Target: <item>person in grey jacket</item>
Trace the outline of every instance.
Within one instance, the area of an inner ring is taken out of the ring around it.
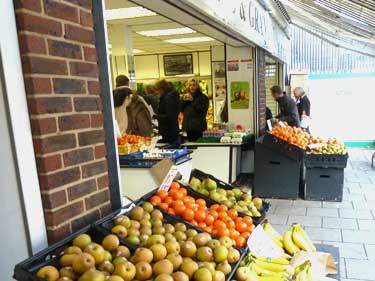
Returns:
[[[276,121],[284,121],[290,126],[300,127],[300,120],[296,104],[294,100],[283,92],[280,86],[276,85],[271,88],[271,93],[273,97],[277,102],[279,106],[280,112],[276,117]]]

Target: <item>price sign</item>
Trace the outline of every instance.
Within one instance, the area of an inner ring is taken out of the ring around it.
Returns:
[[[310,150],[311,149],[323,147],[327,145],[328,144],[321,143],[317,143],[315,144],[311,144],[307,146]]]
[[[132,203],[127,207],[122,209],[119,214],[118,216],[119,216],[130,211],[131,210],[136,206],[134,205],[136,204]]]
[[[261,225],[258,225],[254,230],[250,236],[247,242],[247,244],[249,248],[251,253],[252,253],[256,256],[261,256],[273,258],[277,258],[282,256],[283,254],[283,250],[272,240],[270,236],[266,233]]]
[[[270,132],[272,130],[272,126],[271,121],[270,119],[267,120],[267,125]]]
[[[176,176],[178,172],[177,168],[176,166],[172,166],[171,168],[164,179],[158,190],[163,190],[168,191],[172,182]]]

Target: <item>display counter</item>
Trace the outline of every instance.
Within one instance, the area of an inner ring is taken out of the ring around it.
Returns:
[[[241,171],[241,150],[242,144],[211,143],[204,143],[189,142],[182,144],[189,149],[193,150],[194,154],[192,155],[193,163],[193,168],[205,171],[210,174],[215,174],[221,180],[225,182],[231,183],[236,180]]]

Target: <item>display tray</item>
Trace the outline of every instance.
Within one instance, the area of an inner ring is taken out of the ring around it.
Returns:
[[[190,181],[192,177],[198,178],[196,179],[202,180],[205,178],[209,178],[213,180],[217,183],[218,188],[222,188],[227,190],[231,190],[235,187],[218,179],[211,175],[205,173],[200,170],[196,169],[192,170],[190,179]],[[266,213],[268,212],[270,205],[270,203],[263,200],[263,205],[262,209],[259,210],[262,215],[261,217],[252,217],[255,225],[257,225],[264,221]],[[219,202],[214,200],[208,196],[200,193],[194,190],[189,186],[187,186],[190,192],[195,194],[195,195],[205,199],[206,201],[210,201],[213,204],[220,204]],[[242,216],[245,216],[245,214],[241,212],[237,212]]]
[[[313,167],[322,168],[337,168],[339,169],[346,168],[348,159],[349,157],[348,153],[347,153],[343,155],[341,154],[306,154],[304,157],[304,163],[307,168],[315,168]]]
[[[183,163],[191,159],[189,155],[193,152],[185,148],[178,150],[171,150],[171,153],[167,154],[163,157],[149,158],[143,158],[143,152],[139,152],[126,155],[119,155],[119,161],[121,167],[142,168],[150,168],[160,161],[167,158],[171,160],[174,164],[178,165]]]
[[[52,265],[58,268],[62,268],[59,264],[59,259],[63,250],[67,247],[70,246],[73,240],[77,235],[85,233],[89,234],[91,237],[93,242],[101,243],[103,239],[108,233],[108,232],[94,225],[83,228],[77,232],[43,250],[35,255],[16,265],[14,269],[14,273],[13,278],[19,281],[45,281],[45,279],[40,278],[36,276],[36,272],[41,268],[48,265]],[[132,249],[129,250],[132,252]]]
[[[202,229],[184,220],[180,217],[170,214],[157,206],[153,206],[162,212],[163,216],[163,224],[172,224],[181,223],[185,224],[188,228],[195,229],[199,233],[207,232]],[[115,212],[111,219],[109,219],[103,222],[98,226],[103,232],[108,233],[112,233],[111,230],[114,225],[113,219],[117,217],[117,216],[121,214],[125,215],[129,215],[132,207],[128,205],[126,208]],[[232,265],[232,270],[230,274],[225,279],[229,281],[232,280],[240,264],[246,253],[246,248],[240,248],[233,246],[240,252],[241,256],[238,262]],[[133,205],[141,205],[154,195],[157,193],[157,188],[143,197],[132,204]],[[131,243],[119,237],[120,243],[128,247],[132,252],[136,250],[139,246]],[[211,234],[209,235],[216,240],[217,237]]]
[[[265,133],[263,140],[263,145],[274,151],[284,155],[285,156],[294,160],[300,160],[304,157],[305,153],[305,150],[299,147],[281,139],[267,132]]]

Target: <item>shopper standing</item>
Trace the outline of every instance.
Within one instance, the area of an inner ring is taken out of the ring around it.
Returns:
[[[158,111],[160,96],[156,93],[155,88],[153,85],[147,84],[144,88],[145,93],[142,96],[149,105],[151,105],[152,108],[155,113],[159,112]]]
[[[310,101],[303,89],[302,87],[296,87],[294,90],[294,95],[296,99],[296,103],[299,115],[301,122],[301,127],[305,129],[308,133],[309,131],[310,117]]]
[[[190,79],[188,86],[188,91],[184,94],[183,99],[181,110],[184,114],[183,125],[183,130],[186,131],[187,135],[189,141],[195,141],[202,136],[203,132],[207,129],[207,124],[206,117],[209,106],[209,100],[207,96],[203,94],[200,88],[198,82],[194,79]]]
[[[155,84],[155,91],[160,95],[160,100],[157,114],[153,116],[158,120],[158,124],[159,132],[163,138],[161,142],[170,144],[174,147],[179,147],[179,133],[178,118],[180,103],[179,96],[176,92],[165,79],[161,79],[163,80],[158,80]]]
[[[294,100],[285,93],[282,91],[280,86],[276,85],[271,88],[271,93],[273,97],[277,102],[279,106],[280,112],[276,117],[276,121],[282,121],[286,122],[291,126],[300,127],[300,121],[296,104]]]

